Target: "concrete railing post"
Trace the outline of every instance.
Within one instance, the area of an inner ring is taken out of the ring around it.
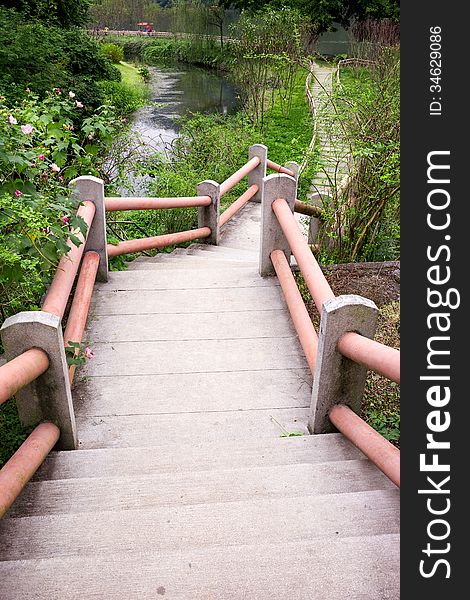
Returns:
[[[101,179],[91,176],[80,176],[70,182],[70,187],[74,190],[81,202],[87,200],[94,203],[96,208],[95,215],[90,229],[85,247],[85,251],[94,251],[98,253],[100,257],[100,262],[97,274],[97,281],[107,282],[108,278],[108,259],[107,248],[106,225],[106,216],[104,194],[104,183]]]
[[[309,229],[308,236],[308,243],[313,244],[317,243],[318,238],[320,230],[320,219],[317,217],[310,217]],[[315,194],[310,197],[312,205],[317,207],[322,208],[322,202],[320,194]]]
[[[312,393],[312,398],[308,426],[311,433],[328,433],[335,430],[328,417],[330,409],[337,404],[347,404],[355,413],[360,413],[367,372],[366,368],[345,357],[338,351],[337,346],[339,339],[347,332],[354,331],[368,338],[373,338],[376,331],[378,310],[374,302],[368,299],[355,295],[343,295],[324,302],[321,318],[317,356]]]
[[[259,157],[261,162],[254,170],[249,173],[248,178],[248,187],[255,184],[259,187],[257,194],[251,199],[251,202],[256,202],[260,203],[262,200],[263,181],[266,176],[267,162],[267,156],[268,148],[262,144],[255,144],[249,148],[249,160],[255,157]]]
[[[260,251],[259,272],[261,276],[267,276],[274,275],[275,271],[270,256],[273,250],[278,249],[283,251],[288,262],[290,262],[291,250],[276,216],[272,208],[272,203],[279,198],[285,199],[293,213],[296,197],[296,183],[295,179],[285,174],[273,174],[264,178],[263,182],[261,216],[261,236]]]
[[[198,227],[209,227],[212,232],[210,236],[201,240],[202,243],[218,245],[220,236],[220,226],[219,222],[220,218],[220,184],[212,180],[206,180],[197,185],[197,196],[210,196],[212,200],[211,205],[199,207],[198,212]]]
[[[36,380],[16,393],[15,397],[21,422],[26,426],[34,426],[45,420],[54,422],[60,429],[59,445],[61,449],[77,449],[77,436],[64,343],[60,318],[53,314],[40,311],[33,312],[22,312],[6,319],[1,328],[0,332],[7,360],[11,360],[28,350],[34,347],[42,349],[49,357],[49,368]]]
[[[285,163],[284,167],[294,172],[295,175],[296,185],[298,185],[298,181],[300,176],[300,166],[297,162],[293,161],[287,161],[289,162]],[[297,194],[297,189],[296,192]]]

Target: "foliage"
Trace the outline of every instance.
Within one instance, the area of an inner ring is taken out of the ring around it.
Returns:
[[[115,44],[110,43],[106,43],[101,45],[101,51],[107,59],[108,58],[112,63],[116,64],[120,63],[124,58],[124,53],[123,49],[119,46]]]
[[[20,422],[14,398],[12,398],[0,406],[0,469],[5,464],[10,457],[24,441],[33,428],[31,427],[24,427]]]
[[[0,0],[0,4],[9,7],[17,9],[25,17],[29,19],[36,19],[48,25],[56,25],[64,28],[79,27],[85,24],[88,18],[88,11],[92,0]]]
[[[400,10],[399,0],[321,0],[290,0],[288,4],[290,8],[296,9],[305,17],[309,19],[315,31],[320,32],[329,30],[337,22],[348,28],[351,23],[368,19],[387,19],[399,20]],[[268,7],[278,10],[287,5],[286,0],[219,0],[221,5],[228,6],[233,5],[241,10],[256,11],[264,10]]]
[[[28,88],[42,97],[53,87],[61,87],[74,90],[80,97],[88,114],[103,102],[103,96],[96,82],[103,79],[120,80],[120,75],[116,68],[100,53],[98,45],[81,29],[62,29],[45,25],[37,21],[24,20],[20,14],[13,10],[9,10],[0,6],[0,92],[11,101],[21,100],[25,95],[25,89]]]
[[[343,136],[353,151],[352,181],[346,191],[334,189],[330,199],[323,204],[325,221],[324,234],[319,240],[321,261],[326,262],[393,260],[399,256],[400,158],[400,106],[399,53],[397,49],[382,48],[380,56],[373,67],[366,69],[355,68],[342,71],[341,84],[335,91],[332,100],[336,108],[343,130]]]
[[[301,40],[301,26],[299,14],[287,8],[275,11],[267,7],[263,12],[243,13],[239,23],[232,29],[238,37],[233,46],[235,76],[242,85],[245,108],[253,123],[262,127],[267,106],[269,101],[274,102],[274,92],[276,91],[286,117],[290,112],[292,97],[296,76],[303,63],[304,58]]]
[[[68,181],[80,174],[100,175],[98,155],[103,153],[115,133],[122,126],[105,107],[91,117],[80,120],[81,103],[72,91],[65,93],[57,88],[42,100],[32,93],[19,105],[11,108],[0,101],[0,271],[1,313],[2,319],[18,311],[36,307],[44,286],[60,257],[69,251],[67,240],[79,245],[78,231],[85,232],[87,226],[76,215],[77,201],[71,197],[67,185]]]

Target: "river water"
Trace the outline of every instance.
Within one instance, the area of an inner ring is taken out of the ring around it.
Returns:
[[[132,129],[137,132],[150,150],[162,152],[171,151],[171,143],[178,136],[179,128],[178,120],[185,115],[198,112],[206,114],[215,113],[225,114],[235,112],[241,107],[236,87],[226,78],[220,75],[200,68],[179,65],[175,68],[149,67],[151,78],[150,83],[151,97],[149,105],[137,110],[132,119]]]

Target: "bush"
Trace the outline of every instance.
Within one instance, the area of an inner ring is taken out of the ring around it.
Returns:
[[[47,91],[55,87],[70,89],[80,92],[80,96],[85,106],[91,110],[103,103],[103,96],[95,82],[102,79],[120,80],[120,73],[100,51],[99,46],[83,31],[77,28],[65,30],[55,27],[48,27],[37,21],[24,20],[20,14],[13,10],[0,6],[0,92],[11,102],[18,101],[25,97],[27,87],[42,98],[46,96]]]
[[[93,116],[81,120],[81,125],[76,125],[82,104],[74,92],[65,93],[57,88],[42,100],[32,93],[19,105],[11,108],[0,101],[0,287],[2,319],[18,311],[35,308],[47,282],[60,257],[69,251],[68,238],[78,245],[76,230],[86,231],[84,222],[76,216],[77,203],[70,195],[67,185],[69,180],[80,174],[100,175],[100,161],[97,157],[102,154],[121,125],[105,108]]]
[[[146,100],[146,97],[141,90],[122,82],[106,81],[102,81],[99,85],[104,94],[106,103],[114,107],[116,116],[126,116],[131,114],[140,107],[144,105]]]
[[[106,43],[101,45],[101,51],[105,57],[111,61],[112,63],[117,64],[124,60],[124,53],[123,49],[115,44],[110,43]]]

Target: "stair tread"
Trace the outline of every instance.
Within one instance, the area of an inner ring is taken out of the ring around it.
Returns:
[[[230,502],[255,498],[289,497],[346,493],[393,488],[393,484],[367,459],[332,461],[325,463],[304,463],[285,465],[239,467],[235,469],[203,471],[189,471],[148,475],[117,475],[104,478],[88,478],[30,482],[8,513],[8,518],[86,512],[138,509],[153,509],[160,505],[201,504]]]
[[[129,551],[136,551],[142,548],[149,550],[166,551],[208,546],[228,546],[268,542],[278,543],[286,541],[399,533],[398,505],[400,493],[395,489],[369,491],[326,495],[273,498],[262,498],[222,503],[169,506],[157,506],[155,510],[139,509],[26,517],[6,518],[0,522],[1,547],[0,560],[40,559],[63,556]]]
[[[331,539],[284,541],[274,544],[263,543],[227,547],[185,548],[174,552],[145,549],[141,552],[103,553],[89,555],[48,558],[38,561],[11,561],[0,563],[3,600],[41,599],[82,600],[86,598],[103,598],[117,600],[151,600],[166,595],[173,600],[194,600],[255,598],[261,600],[271,600],[277,598],[293,598],[293,590],[297,600],[359,600],[370,599],[395,600],[399,599],[399,534],[386,534],[374,536],[342,537]]]
[[[75,452],[53,451],[39,468],[34,477],[34,481],[114,476],[117,472],[122,476],[135,475],[136,464],[140,475],[219,469],[223,470],[247,466],[271,466],[361,459],[365,456],[339,433],[326,435],[309,435],[298,437],[290,437],[256,438],[244,440],[242,444],[237,440],[224,439],[216,441],[204,440],[194,440],[189,443],[177,445],[160,445],[157,453],[154,447],[139,446],[122,448],[81,449]]]

